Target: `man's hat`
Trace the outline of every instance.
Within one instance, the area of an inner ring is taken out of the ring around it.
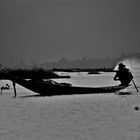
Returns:
[[[122,63],[120,63],[119,66],[119,68],[124,68],[126,66]]]

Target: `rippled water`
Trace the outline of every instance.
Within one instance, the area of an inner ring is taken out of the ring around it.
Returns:
[[[66,74],[72,77],[69,79],[55,79],[55,81],[60,82],[67,82],[73,84],[75,86],[91,86],[89,87],[97,86],[95,87],[105,86],[118,84],[118,82],[113,81],[113,77],[115,73],[110,73],[94,74],[87,74],[87,72],[82,72],[78,73],[68,73]],[[59,73],[61,75],[65,73]]]

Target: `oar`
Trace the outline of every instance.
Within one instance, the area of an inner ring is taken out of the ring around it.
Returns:
[[[139,91],[133,79],[132,80],[132,81],[137,91],[138,93]]]

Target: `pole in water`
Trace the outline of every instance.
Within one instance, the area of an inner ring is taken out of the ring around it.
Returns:
[[[13,96],[16,97],[17,95],[16,89],[15,84],[16,86],[15,82],[13,82],[14,92],[15,95]]]
[[[137,91],[138,93],[139,91],[133,79],[132,80],[132,81]]]

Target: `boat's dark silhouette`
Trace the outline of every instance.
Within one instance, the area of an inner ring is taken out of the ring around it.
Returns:
[[[104,87],[83,87],[73,86],[67,83],[58,83],[52,80],[43,81],[42,79],[38,80],[29,80],[23,79],[16,77],[12,77],[4,78],[3,76],[3,79],[8,79],[12,81],[14,86],[15,96],[17,95],[16,92],[15,88],[15,84],[13,83],[16,83],[34,92],[38,93],[43,96],[47,96],[60,95],[64,95],[81,94],[86,94],[109,93],[118,91],[123,89],[127,87],[128,86],[120,86],[120,85]]]

